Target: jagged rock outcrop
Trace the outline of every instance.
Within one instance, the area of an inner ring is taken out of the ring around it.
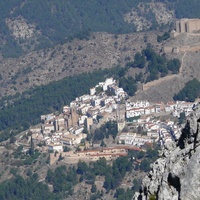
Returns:
[[[200,200],[200,170],[199,166],[200,162],[200,103],[194,108],[194,112],[188,117],[187,122],[185,126],[182,130],[179,139],[175,142],[166,145],[165,149],[160,152],[160,157],[153,165],[152,163],[152,168],[148,175],[144,179],[142,184],[142,188],[140,193],[136,194],[134,198],[136,200],[146,200],[150,199],[167,200]]]

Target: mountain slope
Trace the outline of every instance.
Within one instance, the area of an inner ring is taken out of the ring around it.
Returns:
[[[189,2],[186,0],[178,0],[174,1],[168,0],[159,0],[155,1],[151,0],[109,0],[105,1],[99,0],[94,1],[90,0],[86,1],[76,0],[77,1],[70,0],[66,1],[62,0],[53,1],[43,0],[44,1],[36,0],[32,1],[20,0],[9,0],[0,2],[0,53],[5,57],[18,57],[18,56],[34,50],[42,49],[77,38],[83,39],[88,37],[91,32],[106,32],[116,34],[128,33],[152,29],[162,28],[171,23],[174,16],[178,18],[188,17],[199,18],[199,1],[193,0]]]
[[[72,42],[68,42],[62,45],[58,45],[53,48],[49,48],[45,50],[34,51],[18,58],[6,59],[2,59],[0,62],[0,73],[2,77],[0,83],[2,87],[0,92],[1,96],[5,96],[24,91],[32,87],[45,84],[45,85],[53,81],[62,79],[62,78],[85,72],[90,72],[99,69],[110,68],[116,65],[124,66],[127,59],[132,60],[136,52],[146,48],[147,43],[144,42],[144,36],[147,40],[147,42],[157,44],[155,32],[149,32],[148,36],[144,33],[126,34],[117,36],[105,33],[98,33],[91,35],[90,40],[73,40]]]
[[[91,32],[106,32],[115,34],[130,33],[138,30],[155,29],[161,26],[171,23],[174,15],[174,8],[180,17],[190,16],[184,6],[179,1],[172,2],[159,0],[155,2],[151,0],[113,0],[101,1],[103,0],[92,1],[70,0],[66,1],[62,0],[52,1],[45,0],[41,2],[40,0],[29,1],[21,0],[0,1],[0,39],[1,43],[0,47],[0,51],[4,57],[16,57],[30,51],[35,50],[42,49],[77,38],[83,39],[88,37]],[[194,0],[190,2],[190,6],[197,6]],[[192,17],[198,17],[198,12],[196,13]]]
[[[56,44],[65,42],[74,38],[86,38],[89,36],[89,32],[101,31],[113,33],[129,33],[135,30],[133,25],[131,25],[124,21],[123,14],[130,11],[131,8],[137,5],[137,1],[129,0],[117,1],[109,0],[105,2],[103,1],[83,1],[79,0],[75,1],[70,0],[66,1],[61,0],[55,1],[50,1],[46,0],[42,1],[38,0],[32,1],[16,0],[10,0],[8,1],[1,1],[0,6],[1,11],[0,18],[1,18],[0,25],[1,26],[0,33],[0,39],[2,40],[1,51],[4,57],[15,57],[28,51],[41,49],[52,46]]]

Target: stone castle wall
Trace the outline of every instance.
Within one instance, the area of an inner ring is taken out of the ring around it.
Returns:
[[[200,31],[200,19],[189,19],[185,18],[183,19],[182,19],[178,21],[176,21],[176,32],[181,33],[191,33],[195,32]]]

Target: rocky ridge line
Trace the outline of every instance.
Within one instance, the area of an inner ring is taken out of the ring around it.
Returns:
[[[194,111],[188,118],[185,126],[180,133],[180,137],[176,142],[168,143],[165,147],[160,153],[160,158],[156,162],[151,165],[152,169],[144,179],[142,185],[140,192],[135,195],[133,199],[138,200],[156,199],[163,200],[200,200],[200,170],[199,166],[200,160],[200,102],[194,109]]]

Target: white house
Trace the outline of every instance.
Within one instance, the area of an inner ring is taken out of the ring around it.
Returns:
[[[84,124],[85,120],[87,117],[86,115],[81,115],[83,116],[79,117],[79,121],[78,122],[79,126]]]
[[[91,102],[92,106],[97,106],[101,104],[102,98],[94,98],[96,99],[92,99]]]
[[[104,111],[108,113],[112,113],[113,109],[112,106],[106,106],[104,110]]]
[[[164,111],[165,107],[164,103],[162,102],[156,102],[155,107],[155,112],[158,113]]]
[[[82,132],[84,128],[85,127],[79,127],[74,130],[74,134],[77,135],[81,133],[82,133]]]
[[[63,150],[63,146],[60,144],[49,144],[48,146],[48,150],[55,152],[57,151],[58,152],[62,152]]]
[[[64,145],[76,145],[81,143],[81,140],[87,137],[87,134],[81,134],[83,133],[75,135],[73,134],[69,134],[63,138],[61,139],[61,143]]]
[[[130,117],[140,116],[145,114],[145,112],[144,108],[133,108],[129,110],[126,110],[126,118],[132,118]]]
[[[123,133],[118,137],[119,143],[122,143],[122,141],[126,144],[130,145],[139,146],[143,145],[147,142],[149,143],[153,143],[154,140],[147,136],[143,136],[135,133]]]
[[[96,92],[96,91],[95,87],[91,88],[90,89],[90,95],[93,96]]]
[[[115,103],[115,100],[111,97],[107,97],[101,100],[101,105],[104,106],[110,103]]]
[[[103,91],[106,91],[107,90],[109,85],[111,85],[115,83],[115,80],[113,78],[109,78],[107,79],[106,79],[103,85]]]
[[[165,106],[165,112],[173,112],[175,108],[176,104],[175,102],[167,102],[167,104]]]
[[[146,100],[142,101],[138,101],[132,102],[126,102],[126,109],[137,108],[145,108],[150,106],[150,103]]]
[[[159,134],[157,130],[150,130],[150,128],[147,132],[147,136],[152,137],[150,138],[155,138],[159,137]]]
[[[150,118],[149,116],[142,116],[138,119],[138,123],[140,123],[149,122]]]
[[[51,133],[49,132],[55,131],[55,128],[53,124],[45,124],[43,127],[43,133],[46,134]]]
[[[155,107],[153,106],[149,106],[144,108],[145,111],[145,115],[148,115],[152,113],[155,113]]]

